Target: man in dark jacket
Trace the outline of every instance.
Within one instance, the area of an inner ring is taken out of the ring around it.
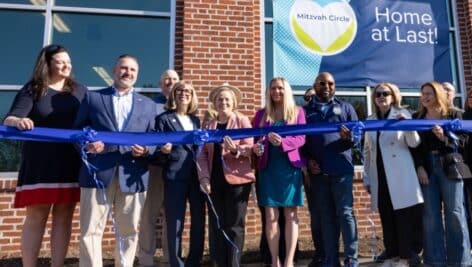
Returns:
[[[358,245],[357,228],[355,218],[353,214],[353,195],[352,191],[354,170],[352,162],[351,148],[355,145],[351,140],[351,132],[346,126],[341,125],[339,133],[330,133],[319,135],[311,135],[306,137],[305,153],[308,159],[308,169],[311,174],[311,195],[316,197],[315,201],[319,203],[319,209],[321,220],[322,237],[325,251],[325,259],[322,266],[339,266],[339,233],[342,232],[344,244],[344,266],[351,267],[357,267]],[[324,72],[317,75],[313,87],[317,93],[305,107],[307,124],[345,122],[358,120],[355,110],[351,104],[338,100],[335,96],[335,80],[330,73]],[[311,213],[318,212],[315,205],[309,208]]]

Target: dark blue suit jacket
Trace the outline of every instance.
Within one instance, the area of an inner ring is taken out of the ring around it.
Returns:
[[[198,148],[196,145],[191,144],[179,145],[173,144],[171,153],[167,155],[161,153],[159,149],[156,149],[155,156],[160,164],[162,164],[164,168],[163,173],[163,178],[170,180],[187,180],[197,176],[196,167],[196,163],[195,161]],[[155,125],[156,127],[156,131],[161,132],[184,131],[184,129],[180,123],[175,112],[167,111],[157,117]],[[196,130],[200,128],[200,121],[195,115],[189,115]]]
[[[148,182],[148,168],[149,156],[136,158],[131,155],[131,147],[127,146],[109,145],[105,144],[105,148],[103,152],[99,154],[88,154],[88,161],[97,168],[96,176],[106,187],[114,176],[118,175],[120,186],[122,192],[142,192],[146,190]],[[112,98],[114,91],[113,87],[109,87],[95,92],[89,91],[81,105],[78,112],[75,123],[75,128],[82,128],[88,126],[97,131],[106,131],[119,132],[114,113],[113,102]],[[128,119],[123,128],[122,132],[151,132],[154,128],[154,119],[157,114],[157,108],[155,103],[149,98],[134,92],[133,95],[133,105]],[[79,175],[79,182],[81,187],[95,188],[99,187],[83,163]],[[148,147],[150,150],[150,154],[154,153],[156,147]]]

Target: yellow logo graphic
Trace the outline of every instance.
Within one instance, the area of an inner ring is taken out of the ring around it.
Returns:
[[[342,0],[335,0],[328,3],[324,0],[322,5],[315,1],[309,0],[296,0],[291,9],[290,18],[290,22],[292,33],[296,40],[306,49],[316,54],[326,56],[339,54],[350,46],[356,36],[357,30],[357,22],[355,14],[349,3]]]

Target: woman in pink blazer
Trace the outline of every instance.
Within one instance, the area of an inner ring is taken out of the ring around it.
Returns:
[[[219,218],[220,225],[237,247],[240,253],[227,241],[217,226],[214,215],[210,215],[210,248],[212,259],[217,262],[218,266],[239,266],[241,252],[244,244],[245,220],[248,200],[251,189],[251,185],[255,180],[255,176],[251,166],[250,158],[252,153],[253,137],[240,140],[232,140],[229,136],[225,136],[222,144],[205,144],[198,158],[199,168],[198,172],[201,186],[204,192],[209,193]],[[241,94],[238,88],[228,85],[223,85],[213,89],[210,95],[210,100],[217,113],[216,117],[206,124],[207,129],[228,129],[251,128],[251,124],[247,117],[235,111],[241,100]]]
[[[265,230],[271,254],[273,267],[281,266],[279,258],[279,237],[281,231],[285,231],[286,252],[283,266],[292,267],[298,236],[298,229],[297,206],[303,206],[302,182],[303,178],[301,168],[306,165],[300,154],[300,148],[305,144],[305,135],[282,137],[276,133],[272,132],[261,138],[253,148],[255,154],[259,157],[258,168],[258,197],[259,205],[265,208],[265,215],[266,221]],[[284,78],[279,77],[272,79],[266,91],[266,107],[257,112],[254,119],[254,127],[280,126],[290,124],[305,124],[305,116],[303,108],[296,106],[290,85]],[[279,207],[283,207],[285,220],[285,230],[280,230],[278,225]]]

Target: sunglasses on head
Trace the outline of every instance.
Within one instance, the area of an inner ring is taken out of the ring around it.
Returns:
[[[383,91],[385,92],[375,92],[375,97],[379,98],[382,97],[386,97],[391,95],[391,92],[387,91]]]

